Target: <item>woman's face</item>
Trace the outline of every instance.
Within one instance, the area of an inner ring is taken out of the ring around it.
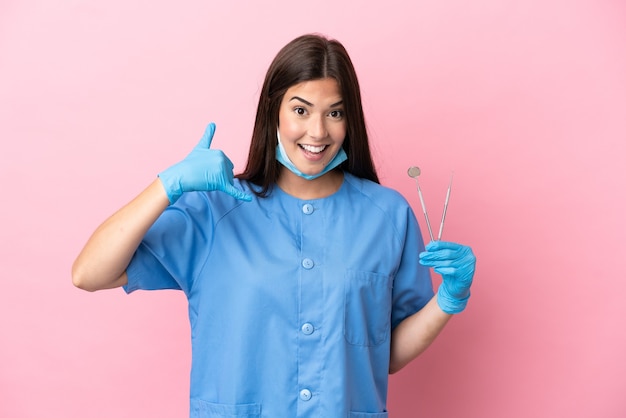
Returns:
[[[342,146],[346,133],[346,123],[342,97],[337,81],[333,77],[302,82],[291,87],[287,90],[282,100],[279,111],[279,131],[282,144],[289,158],[299,170],[308,175],[315,175],[322,171],[325,167],[334,157]]]

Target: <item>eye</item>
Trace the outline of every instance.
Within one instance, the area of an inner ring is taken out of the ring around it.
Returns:
[[[297,115],[302,116],[306,114],[306,109],[305,109],[302,107],[295,107],[293,110]]]
[[[334,110],[329,113],[329,116],[334,119],[342,119],[344,115],[344,112],[341,110]]]

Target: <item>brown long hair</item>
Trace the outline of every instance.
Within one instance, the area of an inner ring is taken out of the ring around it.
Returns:
[[[258,195],[265,196],[272,185],[277,181],[280,171],[279,163],[276,159],[278,117],[280,105],[288,88],[302,82],[330,77],[336,80],[340,89],[344,105],[347,127],[343,148],[349,158],[338,167],[356,176],[379,183],[371,155],[362,106],[360,90],[355,70],[346,50],[340,42],[315,34],[307,34],[294,39],[281,49],[272,62],[267,72],[260,95],[246,169],[236,177],[262,187]]]

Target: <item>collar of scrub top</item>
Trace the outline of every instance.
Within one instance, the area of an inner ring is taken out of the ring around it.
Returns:
[[[422,207],[428,230],[431,241],[435,241],[434,237],[429,219],[428,214],[425,203],[420,186],[419,185],[418,178],[421,173],[420,167],[413,166],[409,168],[407,172],[410,177],[415,179],[418,193],[420,201]],[[450,196],[452,182],[453,176],[452,172],[446,195],[442,217],[438,234],[437,241],[441,240],[448,205]]]

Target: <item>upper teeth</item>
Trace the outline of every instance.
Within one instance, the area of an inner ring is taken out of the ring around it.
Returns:
[[[300,146],[309,152],[318,153],[322,151],[326,148],[326,145],[320,146],[302,145]]]

